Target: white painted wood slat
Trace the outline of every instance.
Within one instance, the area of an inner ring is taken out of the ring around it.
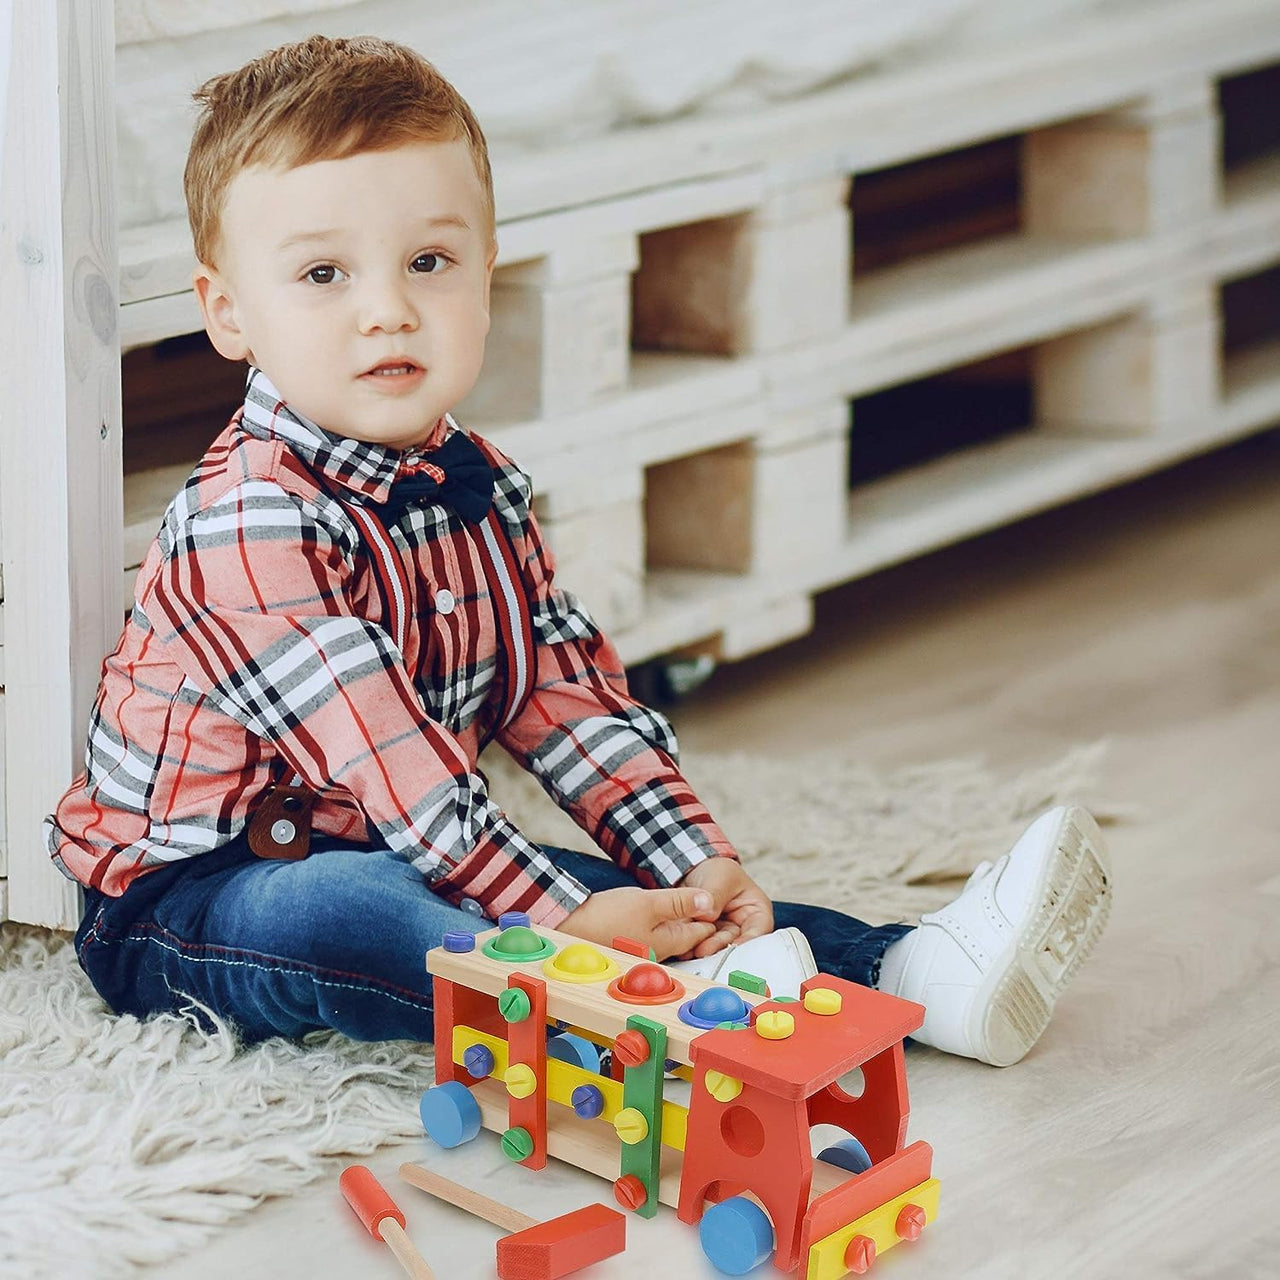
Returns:
[[[39,842],[39,827],[83,759],[85,728],[103,656],[118,633],[117,575],[122,562],[121,441],[118,329],[118,273],[114,206],[113,7],[90,0],[16,0],[0,201],[0,351],[26,353],[7,376],[0,407],[0,495],[6,594],[6,711],[11,742],[21,739],[22,751],[8,751],[5,770],[9,841],[9,913],[17,920],[66,927],[75,924],[79,893],[51,865]]]

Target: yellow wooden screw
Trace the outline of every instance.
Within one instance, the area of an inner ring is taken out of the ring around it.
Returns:
[[[724,1103],[734,1100],[741,1093],[743,1086],[742,1081],[719,1071],[709,1070],[706,1074],[704,1082],[708,1092],[719,1102]]]
[[[648,1136],[649,1126],[644,1114],[636,1108],[623,1108],[616,1115],[613,1122],[616,1133],[621,1141],[630,1145],[634,1145],[642,1141]]]
[[[819,1015],[833,1015],[839,1013],[842,1007],[842,997],[840,993],[827,988],[812,988],[805,993],[803,1003],[806,1010]]]
[[[794,1031],[794,1018],[790,1013],[779,1010],[769,1010],[759,1015],[755,1022],[755,1029],[758,1036],[773,1040],[780,1040],[791,1036]]]
[[[526,1098],[535,1092],[537,1087],[537,1078],[532,1068],[526,1064],[516,1064],[509,1067],[504,1074],[504,1082],[508,1093],[515,1098]]]

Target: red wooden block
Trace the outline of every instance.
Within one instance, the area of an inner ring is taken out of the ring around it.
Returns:
[[[497,1242],[497,1274],[501,1280],[555,1280],[625,1250],[626,1220],[624,1215],[601,1204],[593,1204],[505,1237]]]

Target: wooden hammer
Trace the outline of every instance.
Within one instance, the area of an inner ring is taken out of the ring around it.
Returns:
[[[399,1167],[400,1176],[411,1185],[512,1233],[497,1243],[497,1273],[500,1280],[554,1280],[625,1250],[626,1219],[624,1215],[601,1204],[592,1204],[543,1223],[418,1165],[407,1161]]]
[[[353,1165],[344,1169],[338,1180],[342,1194],[371,1235],[387,1244],[408,1275],[415,1280],[435,1280],[433,1272],[405,1234],[405,1218],[371,1170],[362,1165]]]

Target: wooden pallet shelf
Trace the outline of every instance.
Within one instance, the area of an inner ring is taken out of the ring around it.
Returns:
[[[618,637],[619,649],[629,663],[703,639],[708,650],[724,656],[714,639],[743,617],[858,578],[1050,508],[1067,499],[1095,493],[1228,444],[1280,421],[1280,343],[1279,339],[1228,361],[1224,402],[1216,420],[1198,430],[1158,438],[1096,439],[1033,430],[967,449],[860,488],[849,495],[844,543],[820,564],[797,564],[787,573],[755,577],[687,570],[650,573],[646,586],[644,623]]]
[[[1042,509],[1123,482],[1280,422],[1280,337],[1268,329],[1280,237],[1280,126],[1250,127],[1258,102],[1280,114],[1280,0],[1168,0],[1081,13],[1043,33],[923,57],[754,111],[707,113],[494,159],[500,245],[486,373],[459,415],[535,475],[536,507],[568,588],[579,589],[630,663],[694,646],[731,661],[805,632],[816,592]],[[26,117],[59,114],[59,131],[5,148],[6,166],[23,156],[25,182],[5,184],[5,219],[42,250],[0,255],[7,296],[33,298],[43,355],[18,382],[15,415],[42,413],[58,387],[52,477],[15,451],[4,456],[3,535],[10,573],[9,635],[0,639],[9,741],[25,744],[4,766],[10,845],[25,860],[9,902],[28,920],[70,924],[68,888],[50,883],[32,833],[77,759],[98,667],[166,506],[221,423],[222,382],[206,367],[203,399],[167,416],[144,413],[112,383],[119,350],[153,350],[153,402],[182,384],[201,321],[189,286],[193,260],[185,221],[126,229],[114,243],[110,140],[93,131],[111,117],[109,22],[86,0],[52,11],[21,0],[41,21],[13,66]],[[861,400],[937,379],[980,380],[978,365],[1022,360],[1035,426],[847,489]],[[91,205],[92,227],[64,218],[52,237],[38,230],[76,201]],[[860,215],[881,229],[880,252],[857,253]],[[74,93],[62,96],[60,48],[75,47]],[[895,235],[896,210],[912,205],[923,233]],[[972,198],[949,222],[948,193],[969,183]],[[0,304],[13,345],[27,320]]]
[[[1102,244],[1073,244],[1014,234],[883,269],[851,284],[849,294],[850,323],[832,340],[772,358],[766,373],[779,386],[803,384],[815,393],[855,396],[1118,315],[1139,304],[1147,292],[1153,256],[1150,244],[1141,240]]]
[[[1239,439],[1260,425],[1243,414],[1233,423],[1226,410],[1216,428],[1156,439],[1090,440],[1035,430],[955,453],[902,475],[871,484],[849,497],[847,540],[824,586],[860,577],[926,552],[1010,523],[1059,504],[1066,499],[1089,495]],[[1273,416],[1280,416],[1280,378],[1268,389]]]

